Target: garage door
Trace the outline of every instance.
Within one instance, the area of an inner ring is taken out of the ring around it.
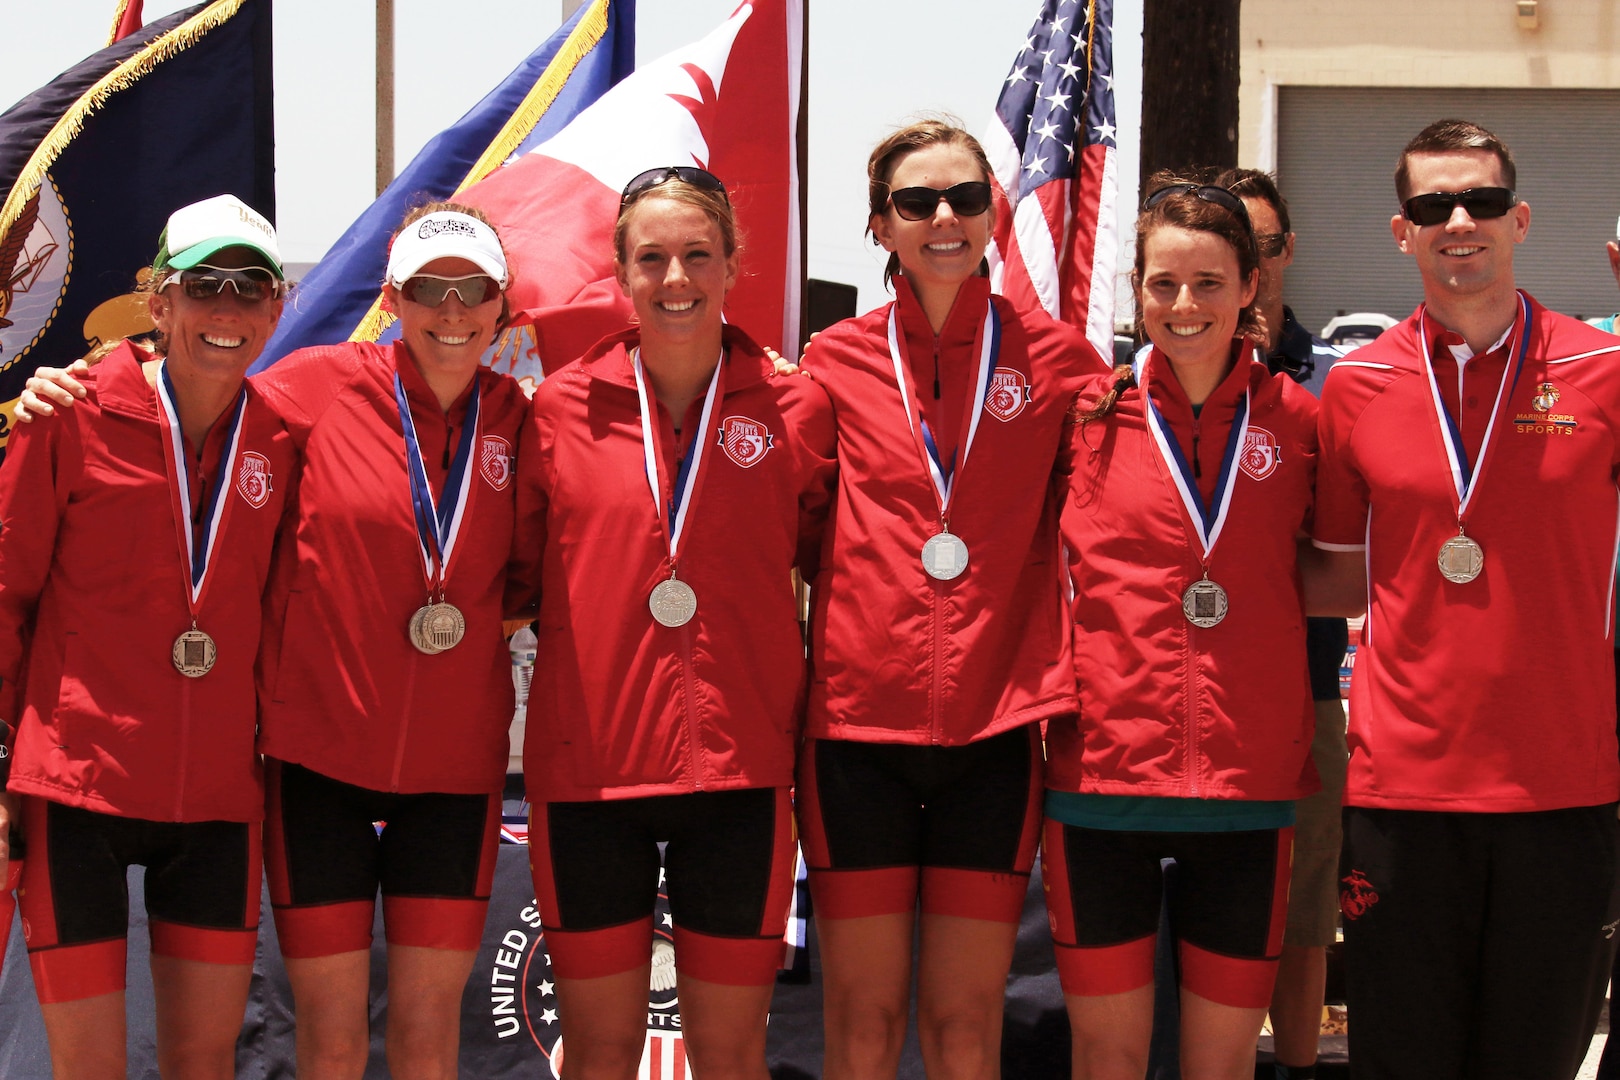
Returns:
[[[1399,253],[1390,234],[1389,219],[1397,210],[1392,177],[1397,154],[1411,137],[1436,118],[1458,117],[1476,121],[1499,135],[1512,148],[1518,168],[1517,190],[1534,212],[1529,236],[1514,257],[1517,282],[1550,308],[1581,317],[1598,317],[1620,311],[1620,293],[1606,261],[1603,243],[1615,237],[1620,190],[1620,90],[1459,89],[1283,87],[1279,96],[1277,173],[1298,236],[1295,261],[1287,276],[1287,301],[1305,325],[1315,331],[1340,312],[1373,311],[1404,319],[1421,299],[1421,285],[1412,259]]]

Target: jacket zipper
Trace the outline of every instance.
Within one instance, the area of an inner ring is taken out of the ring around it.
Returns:
[[[1199,417],[1195,416],[1192,425],[1192,465],[1195,479],[1201,479],[1202,473],[1199,453],[1200,421]]]
[[[390,791],[399,791],[400,783],[410,725],[411,705],[414,695],[414,685],[417,672],[418,656],[411,656],[404,689],[405,689],[399,736],[390,782]]]
[[[190,729],[192,694],[192,680],[186,679],[181,687],[182,695],[180,706],[180,750],[173,816],[175,821],[184,820],[184,793],[187,788],[187,772],[189,767]]]
[[[1185,674],[1187,701],[1187,763],[1190,798],[1199,798],[1197,743],[1199,712],[1196,694],[1196,670],[1197,654],[1195,639],[1199,632],[1199,628],[1188,622],[1188,647],[1186,651]]]
[[[701,741],[698,734],[698,706],[693,682],[692,659],[692,624],[689,622],[681,627],[682,645],[681,655],[683,698],[685,703],[686,721],[694,791],[701,791],[704,787],[701,768]]]

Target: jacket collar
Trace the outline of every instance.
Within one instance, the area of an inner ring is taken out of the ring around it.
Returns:
[[[1212,392],[1199,411],[1200,419],[1217,414],[1224,420],[1236,411],[1237,402],[1260,380],[1270,377],[1269,368],[1259,360],[1252,344],[1246,339],[1235,339],[1232,346],[1235,358],[1232,368]],[[1166,418],[1174,422],[1180,418],[1190,423],[1193,413],[1191,402],[1162,354],[1155,346],[1150,351],[1144,367],[1154,402]]]
[[[903,275],[895,275],[893,280],[900,321],[911,356],[931,355],[937,342],[942,356],[957,355],[957,350],[971,350],[982,326],[991,292],[990,279],[975,275],[964,281],[959,289],[943,327],[936,337],[918,298]]]
[[[640,345],[639,327],[633,326],[599,340],[580,360],[593,380],[634,390],[635,380],[630,358],[631,351]],[[723,327],[722,340],[727,359],[725,383],[728,394],[760,382],[774,375],[774,365],[755,342],[737,326],[728,323]]]

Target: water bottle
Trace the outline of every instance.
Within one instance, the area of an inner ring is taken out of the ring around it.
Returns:
[[[531,686],[538,642],[537,636],[531,626],[525,625],[514,634],[509,643],[512,666],[512,674],[515,690],[516,718],[522,719]]]

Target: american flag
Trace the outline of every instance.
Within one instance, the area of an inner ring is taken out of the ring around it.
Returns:
[[[1112,0],[1046,0],[1004,83],[984,144],[994,172],[997,219],[989,256],[993,287],[1022,308],[1042,307],[1051,315],[1083,330],[1105,358],[1112,355],[1117,239],[1116,207],[1118,186],[1112,60]]]

